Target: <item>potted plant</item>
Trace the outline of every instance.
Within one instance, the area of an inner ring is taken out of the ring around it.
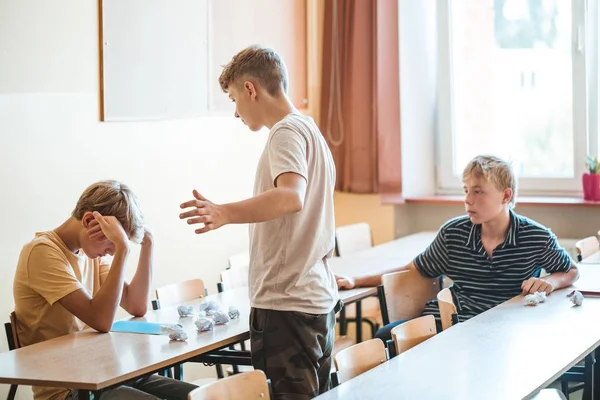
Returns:
[[[600,162],[597,157],[592,158],[589,155],[586,159],[587,172],[583,174],[582,181],[583,184],[584,200],[593,201],[600,201]]]

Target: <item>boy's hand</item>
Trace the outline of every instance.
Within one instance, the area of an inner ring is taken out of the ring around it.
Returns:
[[[343,276],[335,275],[336,282],[339,289],[351,289],[355,288],[355,280],[352,278]]]
[[[536,292],[545,292],[548,296],[555,288],[551,283],[547,281],[542,278],[538,278],[532,277],[522,283],[521,287],[522,287],[522,295],[532,294]]]
[[[203,223],[204,227],[195,230],[195,233],[200,234],[219,228],[227,223],[222,206],[214,204],[206,199],[197,191],[193,189],[194,200],[190,200],[180,205],[182,209],[192,207],[192,209],[180,214],[180,219],[190,218],[187,221],[188,224],[194,224]]]
[[[108,216],[106,217],[95,211],[93,215],[95,219],[98,223],[102,233],[108,240],[114,244],[116,248],[127,249],[128,247],[128,237],[120,223],[114,216]]]

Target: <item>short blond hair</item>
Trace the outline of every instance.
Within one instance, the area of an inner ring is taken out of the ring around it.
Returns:
[[[517,184],[517,180],[511,163],[498,157],[490,155],[479,155],[474,158],[468,163],[463,172],[463,182],[467,182],[468,180],[482,178],[491,183],[499,190],[502,191],[508,188],[512,189],[512,197],[508,205],[512,208],[516,205]]]
[[[136,196],[128,186],[115,180],[103,180],[95,183],[86,188],[80,197],[72,213],[72,217],[81,220],[86,212],[92,212],[96,211],[105,216],[113,216],[120,222],[131,241],[139,244],[143,238],[144,232],[144,217],[142,213]]]
[[[275,96],[281,91],[287,94],[288,86],[288,74],[286,66],[281,57],[272,49],[259,46],[250,46],[236,54],[229,63],[225,65],[223,70],[219,78],[219,83],[224,93],[232,85],[239,83],[243,79],[255,79],[271,96]]]

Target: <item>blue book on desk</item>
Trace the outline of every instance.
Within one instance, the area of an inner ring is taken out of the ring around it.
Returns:
[[[124,320],[114,322],[111,329],[112,332],[120,332],[135,333],[146,334],[161,335],[161,328],[160,328],[162,324],[154,322]]]

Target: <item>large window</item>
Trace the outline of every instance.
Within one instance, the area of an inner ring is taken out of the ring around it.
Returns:
[[[598,146],[597,136],[597,33],[593,24],[599,19],[596,5],[588,5],[585,0],[438,0],[438,59],[439,63],[438,88],[438,191],[448,193],[462,188],[461,173],[467,162],[475,155],[484,153],[497,155],[512,161],[519,176],[520,193],[528,194],[555,194],[581,191],[581,174],[585,171],[585,155],[596,155]]]

